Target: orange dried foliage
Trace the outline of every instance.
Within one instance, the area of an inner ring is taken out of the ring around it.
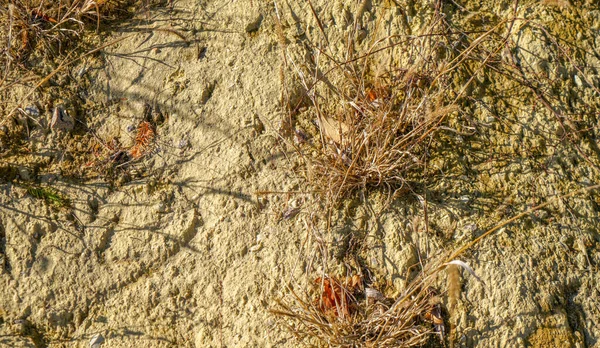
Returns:
[[[332,277],[319,278],[315,279],[315,283],[322,284],[322,292],[320,296],[316,301],[320,310],[328,316],[346,317],[351,314],[355,307],[355,300],[352,294],[355,290],[360,289],[362,286],[361,276],[356,275],[352,277],[347,277],[343,283]]]
[[[391,93],[390,92],[389,87],[378,84],[375,85],[366,89],[366,98],[369,103],[372,103],[378,101],[384,100],[389,98]]]
[[[369,102],[372,102],[376,100],[377,98],[377,94],[374,89],[369,89],[367,93],[367,98]]]
[[[57,20],[43,13],[36,9],[33,9],[31,14],[32,16],[32,20],[42,20],[53,24],[57,24],[58,22]]]
[[[146,121],[142,121],[138,126],[137,133],[135,139],[135,143],[129,151],[130,156],[134,159],[138,159],[144,156],[148,151],[149,147],[155,136],[155,132],[154,127],[150,122]]]
[[[28,31],[25,30],[21,32],[21,46],[19,50],[19,52],[24,52],[28,49],[30,41]]]

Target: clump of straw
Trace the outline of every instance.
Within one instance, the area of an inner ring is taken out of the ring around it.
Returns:
[[[86,29],[100,30],[101,22],[131,16],[132,0],[70,0],[54,1],[32,0],[0,0],[0,43],[1,65],[0,87],[14,77],[18,82],[22,77],[22,70],[30,70],[35,66],[41,67],[44,59],[59,56],[71,50],[80,40],[82,35]]]
[[[433,286],[438,274],[444,267],[439,263],[431,262],[406,287],[399,297],[392,299],[388,299],[374,289],[367,288],[363,291],[355,292],[353,296],[347,296],[348,300],[343,300],[336,303],[337,311],[333,312],[324,309],[322,296],[301,295],[290,288],[291,298],[286,301],[280,301],[272,313],[279,317],[291,333],[301,342],[309,344],[318,344],[336,347],[407,347],[420,346],[431,339],[432,335],[443,334],[443,326],[433,324],[443,322],[438,311],[440,300]],[[353,290],[346,287],[340,292],[349,293]],[[317,290],[323,292],[322,288]]]
[[[390,51],[401,44],[389,37],[373,42],[363,54],[355,53],[354,48],[357,44],[351,39],[346,57],[341,62],[330,53],[328,43],[325,48],[313,47],[315,65],[301,66],[291,58],[285,58],[294,65],[299,80],[304,87],[306,97],[312,106],[306,114],[317,127],[317,139],[313,143],[313,156],[305,156],[309,169],[309,176],[316,186],[322,189],[331,202],[336,202],[358,189],[370,187],[379,187],[396,190],[408,183],[411,174],[422,172],[427,162],[428,149],[445,118],[459,109],[456,105],[448,101],[449,82],[451,73],[438,56],[436,35],[441,29],[439,17],[435,15],[424,35],[412,36],[402,43],[402,47],[411,47],[402,53],[401,61],[383,62],[381,52]]]

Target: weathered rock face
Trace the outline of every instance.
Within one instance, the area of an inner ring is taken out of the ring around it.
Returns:
[[[125,25],[142,33],[106,49],[102,59],[89,57],[87,75],[94,81],[76,94],[70,89],[74,111],[52,123],[51,108],[37,107],[38,113],[7,124],[0,134],[0,346],[83,346],[99,332],[106,341],[101,346],[124,347],[195,346],[199,347],[294,346],[299,344],[268,312],[293,276],[305,285],[323,264],[331,272],[345,273],[349,263],[344,251],[361,250],[357,257],[389,295],[402,290],[417,263],[472,240],[497,223],[557,195],[600,182],[600,158],[597,144],[599,97],[600,8],[593,0],[576,7],[565,1],[512,1],[468,1],[464,4],[445,3],[441,8],[450,27],[471,33],[498,27],[517,49],[505,53],[504,60],[492,63],[515,65],[512,79],[469,59],[471,71],[453,74],[457,94],[474,75],[459,115],[451,116],[432,145],[426,173],[411,187],[421,200],[410,194],[385,205],[386,194],[368,193],[344,202],[332,216],[332,232],[327,234],[325,216],[304,177],[304,160],[284,146],[279,134],[288,114],[281,109],[282,97],[301,104],[303,90],[296,76],[305,64],[314,64],[322,26],[328,37],[328,54],[342,58],[348,51],[346,39],[358,23],[356,51],[362,51],[383,35],[418,35],[437,9],[426,1],[365,1],[365,6],[343,1],[312,0],[320,25],[305,2],[273,3],[248,0],[234,2],[177,0],[172,12],[159,8]],[[595,270],[600,261],[598,223],[599,195],[592,193],[557,201],[492,235],[462,256],[487,285],[463,273],[461,291],[450,317],[449,338],[462,347],[524,346],[551,347],[558,342],[576,347],[597,345],[600,336],[599,279]],[[157,125],[152,148],[138,161],[116,157],[136,140],[135,128],[126,128],[143,120],[145,103],[162,113],[149,119]],[[315,135],[311,110],[304,105],[291,126],[307,145]],[[383,67],[411,68],[402,52],[415,48],[398,46],[397,51],[372,58]],[[440,48],[440,59],[453,60],[465,39],[459,32]],[[57,197],[35,198],[27,190],[33,186],[51,187],[70,204],[55,204]],[[331,248],[331,257],[321,263],[315,234]],[[148,18],[170,26],[146,34]],[[50,105],[57,92],[38,92],[43,105]],[[14,89],[3,100],[16,103],[23,90]],[[95,175],[82,178],[72,173],[91,169]],[[518,17],[508,34],[509,18]],[[285,61],[280,50],[286,44]],[[24,137],[15,143],[15,133]]]

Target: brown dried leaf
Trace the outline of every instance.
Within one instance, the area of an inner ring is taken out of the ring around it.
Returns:
[[[321,311],[326,314],[331,314],[340,317],[345,317],[349,315],[352,302],[352,297],[349,291],[336,279],[332,277],[328,277],[322,278],[320,277],[315,279],[315,283],[322,284],[322,292],[319,299],[317,299],[318,304]]]
[[[319,126],[322,134],[333,141],[338,144],[342,144],[343,136],[349,131],[349,127],[345,124],[332,118],[326,117],[321,117],[318,121]]]

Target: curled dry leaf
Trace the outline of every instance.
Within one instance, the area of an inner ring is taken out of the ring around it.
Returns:
[[[349,294],[344,287],[343,288],[337,279],[330,277],[320,278],[315,279],[315,283],[322,284],[322,292],[320,297],[317,301],[320,310],[326,314],[329,315],[344,317],[349,315],[348,304],[350,302],[350,298]]]
[[[428,311],[424,314],[424,318],[432,323],[436,332],[439,334],[441,339],[443,340],[445,333],[445,329],[444,320],[442,315],[441,300],[439,294],[435,288],[430,287],[426,290],[429,297],[429,307]]]
[[[40,11],[37,9],[33,9],[31,12],[31,18],[32,22],[43,21],[48,22],[53,24],[57,24],[58,22],[57,20]]]
[[[320,310],[328,316],[345,317],[349,316],[355,308],[355,300],[351,293],[362,287],[362,278],[358,275],[354,275],[356,276],[348,277],[342,282],[333,277],[320,277],[315,279],[315,283],[322,285],[322,292],[320,296],[316,301]]]
[[[282,217],[284,220],[288,220],[291,219],[297,215],[300,211],[300,208],[296,207],[289,207],[282,213]]]
[[[429,320],[433,325],[436,332],[440,335],[442,339],[445,335],[445,328],[444,321],[442,315],[441,305],[438,303],[432,304],[429,310],[425,315],[425,319]]]
[[[384,295],[376,289],[367,287],[365,290],[365,295],[367,299],[371,299],[375,301],[383,301],[386,299]]]
[[[341,122],[329,117],[323,116],[318,119],[318,123],[322,134],[326,137],[330,139],[334,142],[338,144],[342,144],[343,137],[349,130],[348,126],[342,122]]]
[[[350,277],[346,277],[344,284],[347,289],[351,292],[354,292],[358,290],[362,290],[363,286],[362,285],[362,277],[359,275],[355,275]]]

